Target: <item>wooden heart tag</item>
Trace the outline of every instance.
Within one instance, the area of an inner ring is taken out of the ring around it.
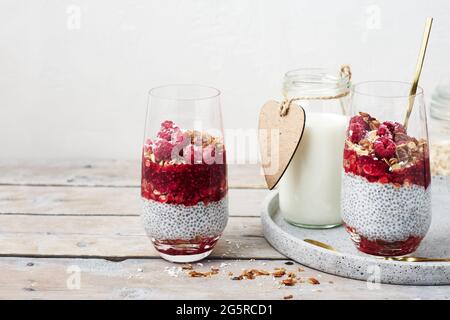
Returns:
[[[272,100],[265,103],[260,112],[259,119],[259,141],[262,164],[266,182],[269,189],[273,189],[277,184],[286,170],[297,149],[302,137],[304,130],[306,117],[304,109],[300,106],[287,101],[282,103]]]

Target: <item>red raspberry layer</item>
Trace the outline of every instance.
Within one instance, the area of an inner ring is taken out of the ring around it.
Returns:
[[[217,138],[210,135],[197,132],[197,136],[192,137],[187,131],[182,131],[173,121],[167,120],[162,123],[156,139],[147,139],[143,149],[142,166],[141,194],[144,198],[165,203],[182,204],[190,207],[200,202],[206,204],[220,200],[227,194],[227,170],[223,143],[217,142]],[[199,145],[194,145],[192,139],[199,139]]]
[[[352,239],[358,239],[354,242],[358,249],[363,252],[371,255],[382,256],[399,256],[408,254],[415,251],[418,247],[422,241],[423,237],[417,236],[409,236],[406,240],[398,241],[394,241],[390,242],[382,240],[370,240],[358,234],[351,226],[345,225],[346,230],[352,235]]]
[[[216,244],[218,240],[220,235],[209,237],[198,237],[194,239],[190,240],[153,240],[153,243],[156,249],[160,252],[169,255],[192,255],[204,253],[212,250]]]
[[[220,164],[215,163],[211,164],[202,163],[200,164],[170,164],[166,163],[161,165],[143,157],[142,162],[141,196],[147,199],[166,203],[181,204],[188,206],[194,205],[201,201],[205,204],[222,199],[227,193],[227,170],[226,163]]]
[[[430,185],[431,181],[430,167],[428,158],[425,158],[408,167],[396,170],[391,172],[388,165],[385,161],[377,159],[371,156],[358,156],[354,150],[350,150],[346,147],[344,150],[344,168],[345,172],[364,177],[370,182],[389,183],[401,185],[410,184],[414,184],[422,186],[426,188]]]

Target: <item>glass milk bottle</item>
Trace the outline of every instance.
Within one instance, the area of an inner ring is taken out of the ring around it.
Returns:
[[[342,156],[342,149],[344,145],[347,122],[348,96],[350,81],[350,71],[348,67],[341,70],[330,70],[319,68],[308,68],[293,70],[286,73],[284,78],[283,89],[284,100],[296,99],[291,108],[299,105],[305,109],[306,121],[302,139],[289,165],[279,183],[279,198],[280,210],[285,220],[294,225],[307,228],[331,228],[341,224],[340,199]]]

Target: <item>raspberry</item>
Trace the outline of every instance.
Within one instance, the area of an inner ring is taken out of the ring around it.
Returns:
[[[406,133],[406,131],[403,126],[400,123],[392,121],[386,121],[382,123],[388,128],[390,132],[394,135],[398,133]]]
[[[362,116],[358,115],[351,117],[349,124],[351,124],[349,125],[356,123],[361,125],[365,130],[369,130],[369,126],[367,122],[364,120]]]
[[[386,137],[392,139],[392,135],[390,130],[389,129],[385,124],[381,124],[378,129],[377,131],[377,135],[381,137]]]
[[[352,143],[357,143],[366,135],[367,131],[360,123],[353,122],[355,123],[351,123],[348,129],[347,133],[349,138]]]
[[[168,130],[166,129],[174,129],[179,127],[175,125],[174,126],[174,122],[169,120],[167,120],[161,123],[161,127],[162,131],[164,129]]]
[[[387,164],[383,161],[376,160],[374,159],[370,156],[361,156],[358,160],[359,164],[362,169],[363,173],[369,176],[374,176],[379,177],[385,175],[386,170],[387,168]]]
[[[179,127],[174,124],[174,122],[167,120],[161,123],[161,130],[158,132],[157,137],[168,141],[172,140],[174,133],[181,131]]]
[[[344,151],[344,159],[343,163],[345,171],[346,172],[355,172],[357,169],[357,165],[356,163],[357,159],[357,155],[355,151],[345,148]]]
[[[145,143],[144,144],[144,153],[152,153],[153,147],[153,141],[150,139],[146,139]]]
[[[386,137],[381,137],[374,141],[373,145],[375,153],[378,157],[383,158],[389,159],[395,154],[396,148],[396,144],[390,139]]]
[[[171,132],[167,131],[160,130],[162,131],[158,132],[157,137],[164,140],[169,141],[171,140]]]
[[[155,144],[154,150],[153,150],[155,157],[156,161],[166,160],[170,160],[173,147],[173,144],[168,141],[161,139],[162,140],[158,140]]]
[[[176,128],[173,132],[172,136],[171,137],[171,142],[175,143],[176,144],[185,144],[186,140],[188,139],[188,135],[182,132],[182,130],[178,128]]]

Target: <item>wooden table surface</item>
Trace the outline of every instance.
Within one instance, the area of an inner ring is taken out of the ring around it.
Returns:
[[[167,262],[158,257],[143,229],[139,216],[140,212],[139,163],[130,161],[110,161],[1,162],[0,168],[0,299],[223,299],[282,299],[290,294],[295,299],[448,299],[450,295],[450,286],[432,286],[428,287],[385,285],[372,285],[365,282],[337,277],[295,264],[290,265],[287,259],[272,248],[263,237],[259,216],[261,202],[267,193],[257,167],[248,165],[230,166],[229,182],[230,186],[230,218],[224,234],[211,256],[200,264],[192,264],[196,271],[208,271],[212,266],[220,268],[219,274],[204,278],[192,278],[178,265]],[[260,276],[253,280],[232,280],[229,274],[239,275],[243,269],[260,269],[271,271],[278,267],[283,267],[305,279],[314,276],[321,284],[300,283],[291,287],[280,285],[280,280],[269,276]]]

